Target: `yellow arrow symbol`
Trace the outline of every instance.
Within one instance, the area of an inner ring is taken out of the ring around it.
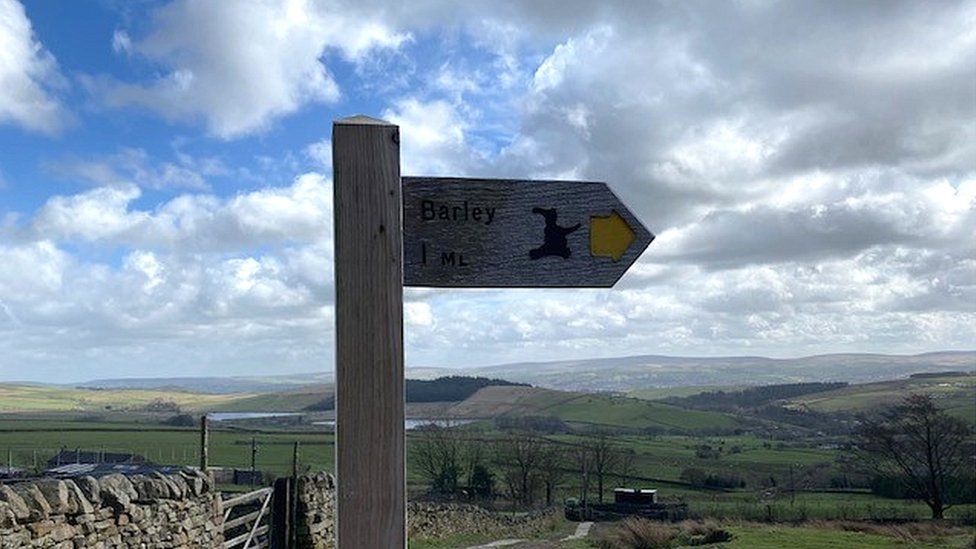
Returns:
[[[619,261],[635,239],[635,233],[626,220],[619,215],[615,210],[609,216],[601,217],[590,217],[590,243],[591,255],[596,256],[611,257],[615,261]]]

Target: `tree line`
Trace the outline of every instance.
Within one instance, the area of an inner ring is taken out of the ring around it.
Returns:
[[[558,486],[576,477],[579,491],[572,496],[604,502],[613,478],[625,484],[635,473],[633,450],[621,447],[607,434],[598,434],[573,443],[554,441],[541,436],[525,433],[512,433],[496,438],[467,438],[462,431],[448,426],[432,426],[416,433],[411,439],[410,452],[411,462],[426,480],[431,495],[439,498],[489,501],[502,496],[523,507],[530,508],[539,504],[552,505],[556,500]]]

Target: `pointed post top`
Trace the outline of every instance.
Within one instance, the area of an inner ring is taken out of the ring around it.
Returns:
[[[334,121],[334,125],[371,125],[394,126],[394,124],[384,120],[375,118],[360,114],[340,119]]]

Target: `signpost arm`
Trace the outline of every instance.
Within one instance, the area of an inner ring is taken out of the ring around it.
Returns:
[[[333,140],[336,316],[336,426],[337,546],[341,549],[398,549],[406,547],[406,516],[403,327],[403,274],[398,126],[362,116],[336,121],[333,126]]]

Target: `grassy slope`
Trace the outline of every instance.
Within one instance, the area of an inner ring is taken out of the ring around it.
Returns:
[[[237,399],[249,397],[253,395],[228,395],[202,394],[177,391],[155,390],[106,390],[72,389],[56,387],[40,386],[0,385],[0,412],[78,411],[83,412],[104,411],[108,405],[113,409],[138,409],[158,399],[174,402],[182,408],[189,410],[209,409],[220,406]]]
[[[976,423],[976,373],[964,376],[950,376],[926,378],[915,378],[854,385],[840,389],[798,397],[791,402],[793,406],[821,412],[861,412],[876,408],[895,404],[910,393],[921,393],[933,395],[940,406],[954,415]]]
[[[659,387],[638,389],[625,393],[630,397],[648,400],[662,400],[671,397],[684,397],[697,395],[705,392],[720,391],[735,391],[745,388],[745,386],[735,386],[728,385],[724,386],[692,386],[670,387]]]
[[[600,394],[575,393],[525,387],[486,387],[465,401],[451,408],[453,414],[471,417],[490,417],[502,414],[551,415],[568,422],[635,428],[652,427],[683,429],[712,428],[731,428],[738,424],[736,419],[725,414],[688,410],[673,406],[644,400]]]
[[[300,412],[332,395],[334,390],[332,385],[323,385],[303,386],[295,391],[265,393],[254,395],[244,395],[220,404],[212,409],[212,411],[225,412]]]

